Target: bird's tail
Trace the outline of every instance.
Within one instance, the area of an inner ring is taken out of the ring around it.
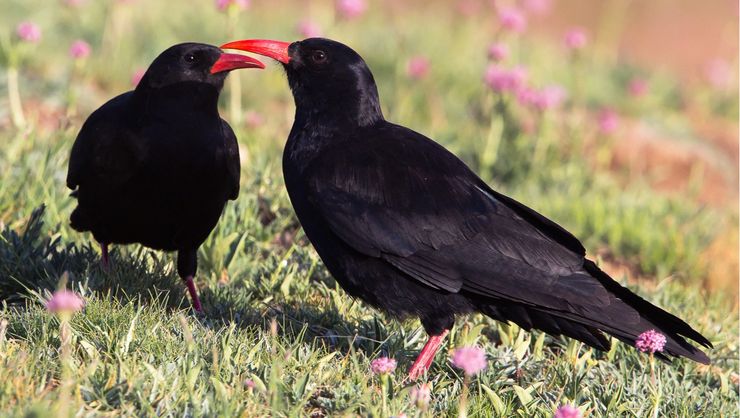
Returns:
[[[677,357],[685,357],[701,363],[707,364],[711,361],[706,354],[687,341],[689,339],[694,341],[705,347],[712,347],[711,342],[681,319],[650,303],[615,281],[590,260],[585,260],[583,269],[600,282],[602,286],[616,298],[616,302],[626,304],[639,314],[639,322],[623,325],[618,321],[614,323],[596,325],[602,330],[628,344],[634,346],[637,338],[641,333],[652,329],[666,336],[666,343],[663,353],[655,353],[659,357],[667,359],[665,354]]]
[[[580,304],[574,299],[571,310],[565,311],[502,300],[480,306],[482,312],[500,321],[511,321],[525,329],[535,328],[554,335],[564,335],[581,341],[597,349],[608,350],[611,345],[604,333],[608,334],[633,347],[641,334],[652,329],[666,336],[666,343],[662,352],[655,352],[656,356],[664,360],[669,360],[669,356],[684,357],[707,365],[710,360],[705,353],[692,345],[687,339],[693,340],[705,347],[712,347],[711,343],[703,336],[689,326],[686,322],[643,299],[611,278],[590,260],[585,260],[582,274],[586,273],[600,283],[609,294],[609,304],[597,308]]]

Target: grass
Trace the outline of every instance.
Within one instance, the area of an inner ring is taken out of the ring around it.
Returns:
[[[135,246],[113,247],[111,272],[99,268],[99,250],[89,236],[72,231],[67,222],[74,203],[64,185],[68,153],[84,117],[108,98],[129,88],[130,74],[172,43],[189,40],[219,43],[233,37],[295,38],[296,4],[258,4],[241,16],[233,34],[224,33],[228,17],[217,13],[209,2],[188,7],[168,8],[164,2],[91,4],[77,11],[32,1],[10,2],[1,20],[6,28],[25,18],[38,21],[46,33],[42,43],[27,50],[19,81],[30,125],[20,130],[7,125],[0,132],[0,374],[0,415],[5,416],[375,416],[457,416],[463,378],[447,359],[449,349],[474,343],[484,348],[490,360],[487,370],[471,382],[468,416],[550,416],[558,405],[571,402],[590,416],[734,416],[738,410],[738,323],[735,298],[703,287],[707,272],[705,251],[722,231],[737,227],[737,208],[705,207],[690,192],[663,194],[608,167],[615,138],[597,134],[593,115],[603,106],[616,107],[624,118],[659,122],[659,129],[688,141],[698,141],[678,97],[695,93],[667,74],[650,74],[653,92],[637,105],[622,91],[628,75],[647,71],[600,57],[597,49],[574,60],[564,60],[556,43],[528,36],[511,41],[515,61],[528,66],[533,84],[563,83],[572,94],[565,107],[541,117],[489,92],[480,80],[486,64],[484,48],[493,36],[489,15],[461,18],[432,5],[423,11],[401,9],[390,15],[376,8],[357,22],[334,21],[329,5],[311,6],[310,15],[325,26],[326,34],[351,44],[368,59],[378,82],[386,117],[430,135],[453,150],[494,186],[545,213],[581,237],[590,253],[629,267],[642,281],[629,283],[641,295],[684,318],[714,343],[711,368],[680,360],[664,365],[617,342],[609,353],[593,351],[567,339],[526,332],[478,315],[460,318],[428,376],[433,386],[430,410],[423,412],[411,404],[404,374],[426,338],[418,321],[398,322],[348,297],[334,282],[301,231],[283,187],[279,154],[291,123],[293,107],[280,70],[241,72],[244,107],[261,113],[266,120],[257,126],[234,125],[243,150],[241,196],[227,206],[219,224],[199,251],[198,283],[206,313],[194,316],[173,266],[174,257]],[[45,310],[42,304],[63,278],[88,301],[85,310],[71,317],[71,357],[61,356],[60,320]],[[400,361],[383,406],[380,380],[369,373],[369,361],[384,354]],[[409,82],[404,71],[406,56],[425,54],[433,64],[430,78]],[[706,106],[713,117],[731,119],[737,114],[737,99],[703,90],[701,95],[723,106]],[[65,54],[68,43],[80,36],[90,41],[95,51],[89,60],[72,66]],[[226,90],[222,99],[226,116],[232,91]],[[525,128],[532,120],[540,127],[534,131]],[[539,145],[538,161],[530,158]],[[491,141],[499,141],[494,155]]]

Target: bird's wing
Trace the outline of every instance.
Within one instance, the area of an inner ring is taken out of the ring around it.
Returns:
[[[228,178],[230,185],[230,192],[229,197],[232,201],[238,197],[240,186],[240,160],[238,144],[235,134],[230,126],[226,121],[222,120],[222,128],[224,139],[226,165]]]
[[[125,182],[133,176],[146,153],[145,144],[137,139],[132,126],[127,125],[125,105],[133,92],[127,92],[111,100],[94,112],[84,123],[73,145],[70,157],[66,182],[68,187],[73,190],[78,186],[86,182],[92,182],[110,187],[114,187]]]
[[[573,294],[591,298],[594,303],[608,303],[608,295],[601,285],[587,274],[581,272],[585,251],[578,240],[558,225],[523,205],[493,191],[452,154],[428,138],[402,127],[390,125],[361,141],[348,141],[331,149],[312,162],[305,173],[309,197],[334,233],[355,250],[367,255],[383,259],[411,277],[431,287],[451,292],[465,291],[484,296],[503,297],[525,303],[561,308]]]

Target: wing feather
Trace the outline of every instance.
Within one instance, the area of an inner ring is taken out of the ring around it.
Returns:
[[[467,291],[476,294],[499,297],[556,309],[569,309],[568,297],[583,296],[587,304],[606,304],[609,300],[607,292],[596,280],[578,272],[582,269],[585,251],[580,243],[566,230],[529,208],[492,190],[461,161],[436,143],[410,130],[391,124],[389,130],[380,130],[377,137],[359,143],[345,142],[329,150],[311,164],[305,173],[310,198],[335,234],[359,253],[383,259],[415,280],[433,288],[453,292]]]

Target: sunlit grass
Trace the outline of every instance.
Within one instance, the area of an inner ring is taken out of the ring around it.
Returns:
[[[82,416],[359,416],[423,415],[408,399],[412,386],[402,378],[426,338],[418,322],[399,323],[347,296],[331,278],[299,228],[283,186],[279,157],[295,110],[280,68],[241,73],[243,109],[260,113],[263,123],[234,125],[242,150],[241,196],[228,205],[216,229],[200,249],[198,278],[206,314],[194,317],[173,266],[174,256],[133,246],[113,247],[111,272],[99,268],[98,249],[90,236],[72,231],[67,220],[74,204],[64,183],[68,153],[85,116],[110,97],[131,88],[131,76],[170,44],[183,41],[226,42],[228,17],[207,0],[177,7],[161,2],[86,2],[78,10],[37,0],[7,3],[0,20],[9,29],[22,19],[37,21],[45,33],[41,43],[30,48],[20,70],[20,90],[29,126],[19,130],[7,124],[0,131],[0,370],[0,416],[54,416],[62,408]],[[324,34],[352,45],[366,58],[376,77],[386,118],[431,136],[455,152],[493,186],[558,221],[582,239],[589,252],[650,280],[645,286],[629,282],[641,295],[687,320],[715,344],[711,369],[684,361],[656,365],[657,381],[651,379],[648,357],[617,342],[609,353],[594,352],[572,341],[519,330],[478,315],[460,318],[431,371],[432,401],[426,416],[456,416],[464,377],[448,363],[448,349],[477,343],[491,359],[487,370],[470,383],[468,416],[550,416],[559,404],[570,403],[593,416],[732,416],[738,401],[738,323],[732,294],[710,293],[703,287],[708,267],[703,255],[717,235],[737,226],[737,209],[703,205],[695,193],[657,193],[647,180],[631,179],[609,166],[614,144],[622,137],[599,134],[595,115],[603,106],[615,107],[622,118],[644,123],[683,141],[699,141],[688,121],[681,97],[693,95],[669,74],[654,73],[609,59],[596,45],[577,59],[565,58],[559,41],[527,36],[504,38],[512,46],[511,62],[526,66],[533,85],[562,84],[571,94],[564,106],[541,115],[520,106],[514,97],[500,98],[483,85],[487,45],[496,35],[490,10],[464,18],[442,2],[419,8],[373,4],[368,14],[353,22],[338,19],[329,3],[257,2],[239,17],[234,36],[296,39],[295,25],[306,14],[323,28]],[[72,288],[87,299],[87,307],[71,319],[74,371],[64,387],[58,321],[42,304],[66,271]],[[386,406],[382,407],[380,381],[369,372],[370,361],[382,354],[397,359],[400,366],[391,378]],[[729,120],[737,115],[737,98],[702,90],[701,99],[713,104],[706,112]],[[87,39],[94,51],[71,83],[72,62],[66,54],[72,39]],[[408,58],[425,55],[431,63],[428,78],[411,81],[404,72]],[[649,78],[652,90],[637,103],[624,89],[635,73]],[[226,88],[222,114],[228,116],[233,92]],[[76,90],[75,112],[68,112],[69,88]],[[0,120],[9,116],[0,100]],[[734,290],[736,277],[725,278]]]

